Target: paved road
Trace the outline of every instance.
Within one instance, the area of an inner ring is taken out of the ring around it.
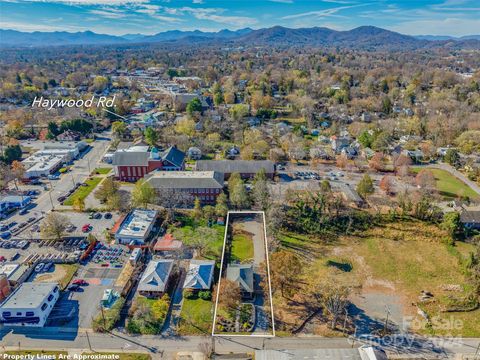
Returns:
[[[33,202],[37,205],[25,215],[19,215],[17,212],[3,222],[8,222],[15,221],[19,223],[23,222],[33,215],[40,217],[49,212],[53,205],[56,209],[60,204],[57,200],[59,196],[64,194],[73,187],[76,182],[84,182],[90,174],[91,171],[96,167],[106,151],[111,139],[102,137],[91,144],[90,150],[79,159],[75,161],[70,172],[62,175],[60,179],[51,181],[46,180],[47,187],[53,190],[44,192]],[[25,227],[19,234],[25,231],[29,227]],[[34,188],[32,185],[27,188]]]
[[[19,349],[28,349],[85,350],[92,349],[98,351],[142,351],[158,353],[164,352],[164,358],[170,358],[176,351],[198,351],[200,346],[205,343],[212,344],[212,337],[190,336],[186,337],[144,336],[130,336],[121,333],[101,334],[90,332],[70,333],[62,329],[29,329],[27,336],[20,333],[0,333],[0,352],[4,348]],[[442,358],[452,354],[474,354],[479,343],[480,339],[454,339],[448,340],[432,338],[406,338],[402,336],[395,339],[391,338],[375,341],[354,341],[344,338],[325,338],[310,336],[306,337],[277,337],[273,338],[251,337],[217,337],[213,338],[216,353],[243,352],[250,352],[263,349],[312,349],[327,348],[336,349],[357,347],[366,343],[381,344],[389,353],[431,356]]]
[[[480,195],[480,186],[479,186],[474,182],[470,180],[466,177],[460,172],[450,165],[445,163],[440,163],[436,164],[431,164],[426,167],[428,167],[442,169],[449,172],[451,174],[459,179],[466,184],[474,191],[479,195]]]

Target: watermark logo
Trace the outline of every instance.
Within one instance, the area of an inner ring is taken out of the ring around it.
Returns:
[[[93,95],[92,97],[86,100],[82,99],[47,99],[42,96],[39,98],[35,97],[32,103],[32,107],[42,108],[50,110],[54,108],[61,108],[66,107],[70,108],[93,107],[113,107],[115,100],[115,94],[112,98],[108,98],[105,96],[101,96],[97,97]]]

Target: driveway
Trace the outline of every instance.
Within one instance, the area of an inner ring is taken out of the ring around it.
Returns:
[[[459,179],[466,184],[474,191],[479,195],[480,195],[480,186],[479,186],[474,182],[470,180],[466,177],[460,172],[450,165],[445,163],[440,163],[436,164],[431,164],[426,166],[428,167],[440,169],[447,171],[451,174]]]

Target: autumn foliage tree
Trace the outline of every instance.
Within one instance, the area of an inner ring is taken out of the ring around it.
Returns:
[[[298,257],[293,253],[282,250],[271,255],[270,264],[270,268],[271,280],[273,291],[280,290],[282,297],[287,297],[292,296],[295,291],[296,287],[295,285],[301,274],[301,263]]]

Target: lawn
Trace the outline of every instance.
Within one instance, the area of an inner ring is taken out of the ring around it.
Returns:
[[[86,186],[81,186],[77,188],[77,190],[64,201],[64,205],[68,205],[69,206],[73,205],[75,198],[79,198],[83,200],[91,193],[100,182],[103,179],[99,177],[94,177],[90,179],[88,179],[84,182],[88,185]]]
[[[35,281],[42,282],[58,282],[61,289],[65,289],[71,281],[75,275],[79,267],[79,264],[55,264],[55,271],[50,273],[46,273],[36,276]]]
[[[471,199],[477,199],[480,197],[469,186],[445,170],[439,169],[429,168],[425,168],[432,172],[436,180],[436,185],[437,189],[441,195],[448,199],[459,198],[457,197],[467,196]],[[419,167],[413,167],[412,170],[414,173],[418,173],[423,168]]]
[[[179,326],[178,333],[182,335],[199,335],[210,334],[213,320],[213,302],[198,298],[196,299],[184,299],[182,308],[181,321]]]
[[[99,174],[104,175],[109,174],[112,170],[112,168],[105,167],[107,168],[98,168],[94,169],[93,173],[95,174]]]
[[[438,335],[450,333],[456,336],[480,336],[480,310],[465,312],[445,312],[451,298],[462,299],[469,295],[470,286],[464,273],[462,262],[474,249],[473,245],[457,242],[453,249],[441,241],[447,234],[433,225],[414,220],[387,224],[370,229],[357,236],[343,236],[336,245],[327,246],[308,271],[307,283],[326,277],[333,277],[336,282],[344,283],[356,289],[361,289],[361,295],[370,292],[396,295],[403,305],[404,316],[414,316],[424,325],[423,319],[417,313],[416,302],[432,318],[446,322],[451,318],[462,322],[462,327],[452,329],[430,328],[423,325],[416,330],[421,333]],[[434,295],[434,301],[424,303],[418,302],[422,290],[430,292]],[[452,291],[446,288],[452,285],[458,286],[458,290]]]
[[[241,262],[254,258],[254,250],[253,243],[251,235],[244,232],[237,232],[234,230],[233,238],[232,240],[231,261],[234,260]]]

